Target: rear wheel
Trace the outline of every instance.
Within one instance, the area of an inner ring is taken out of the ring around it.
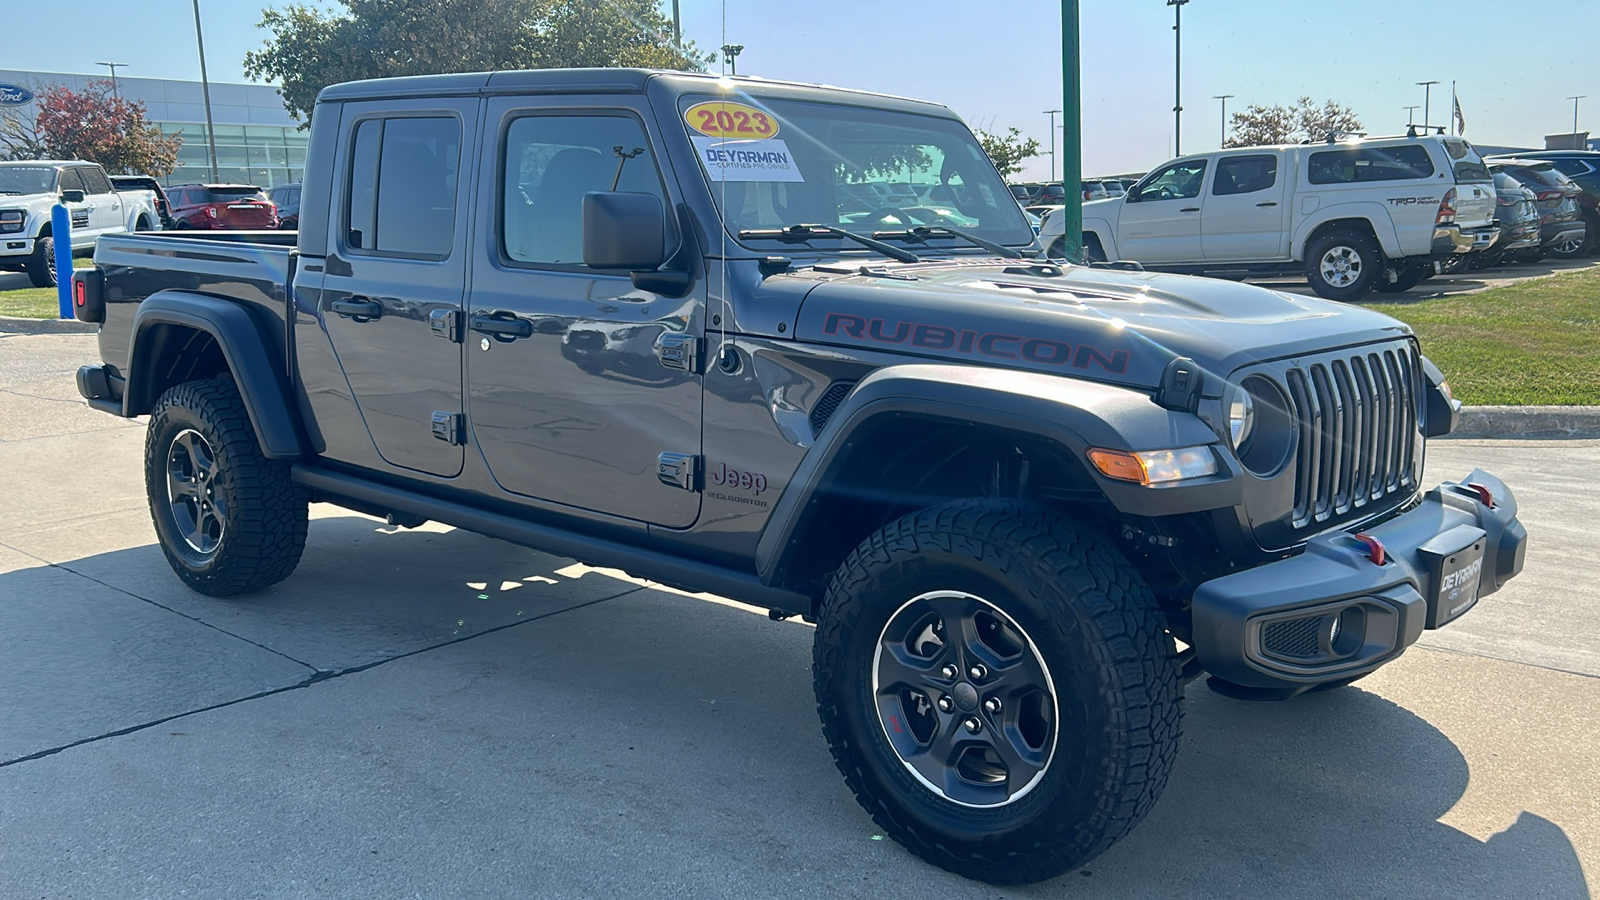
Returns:
[[[1590,248],[1590,233],[1586,230],[1582,237],[1567,238],[1552,244],[1548,246],[1548,251],[1552,257],[1562,259],[1570,259],[1579,257],[1587,254]]]
[[[883,528],[857,548],[832,580],[815,636],[815,680],[819,711],[834,759],[858,800],[886,833],[935,866],[994,883],[1026,883],[1078,868],[1110,846],[1147,813],[1164,787],[1178,748],[1182,710],[1174,645],[1153,597],[1127,561],[1112,547],[1063,516],[1018,502],[963,501],[914,513]]]
[[[211,596],[226,596],[260,590],[289,576],[299,561],[307,535],[307,494],[290,480],[288,463],[263,457],[237,387],[229,376],[214,379],[182,383],[168,390],[154,405],[147,434],[145,465],[148,501],[159,542],[174,572],[192,589]]]
[[[1306,273],[1310,286],[1318,295],[1331,300],[1352,301],[1366,295],[1380,275],[1382,264],[1377,244],[1371,237],[1350,231],[1337,231],[1319,237],[1308,246],[1306,254]]]

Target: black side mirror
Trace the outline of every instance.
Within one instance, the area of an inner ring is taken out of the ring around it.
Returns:
[[[81,190],[63,190],[60,195],[61,202],[66,203],[82,203],[85,199],[85,192]]]
[[[584,262],[589,268],[634,271],[655,270],[667,260],[665,211],[661,200],[653,194],[626,192],[589,192],[583,199],[582,248]]]

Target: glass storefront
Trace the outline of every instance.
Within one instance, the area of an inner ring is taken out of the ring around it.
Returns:
[[[217,163],[217,183],[251,184],[264,188],[301,181],[309,133],[292,126],[244,125],[219,125],[215,127]],[[164,134],[182,134],[183,143],[174,172],[162,180],[164,185],[212,182],[206,127],[203,123],[158,123]]]

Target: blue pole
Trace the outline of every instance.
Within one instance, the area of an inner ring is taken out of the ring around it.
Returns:
[[[59,318],[70,319],[74,318],[71,292],[71,278],[73,269],[69,211],[64,204],[58,203],[52,209],[52,234],[54,243],[59,309]]]

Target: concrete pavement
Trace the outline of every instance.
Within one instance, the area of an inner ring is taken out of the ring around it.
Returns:
[[[287,582],[253,597],[215,600],[182,589],[155,546],[140,480],[143,428],[84,408],[71,387],[71,371],[94,356],[93,337],[0,335],[0,897],[870,896],[875,897],[1589,897],[1588,881],[1600,868],[1600,804],[1593,744],[1600,731],[1597,570],[1583,532],[1600,510],[1585,481],[1600,442],[1443,442],[1430,447],[1429,479],[1456,478],[1481,465],[1516,487],[1533,541],[1524,577],[1358,686],[1275,704],[1242,704],[1190,686],[1183,751],[1165,796],[1138,830],[1082,872],[1028,888],[994,889],[930,868],[879,835],[838,778],[818,730],[809,679],[811,629],[440,526],[408,530],[318,505],[304,562]]]

